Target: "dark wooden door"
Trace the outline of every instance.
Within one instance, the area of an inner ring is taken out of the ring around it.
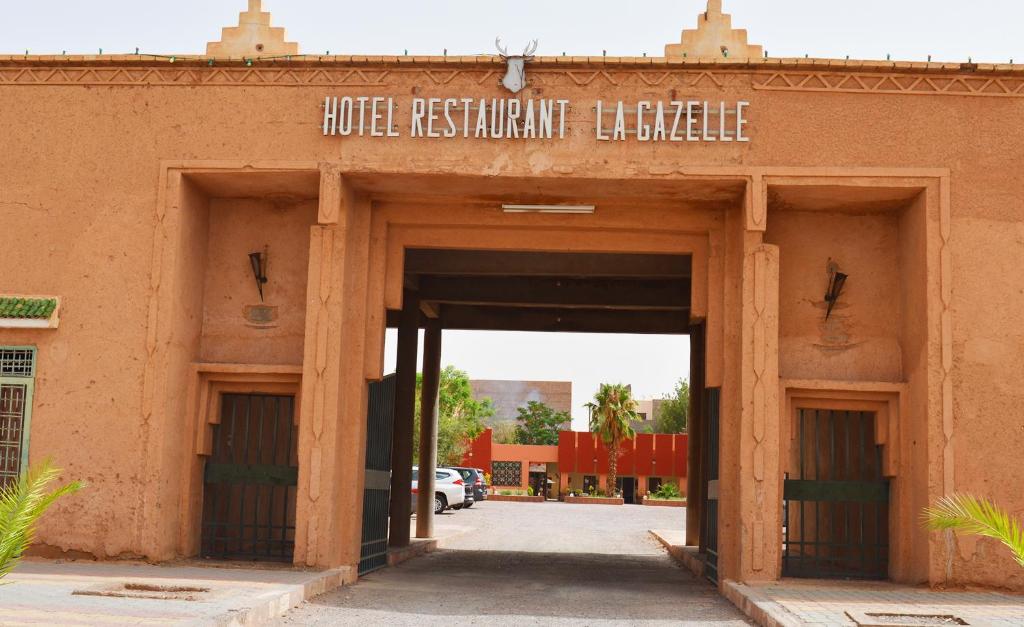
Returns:
[[[793,577],[885,579],[888,573],[888,524],[889,482],[883,475],[881,447],[875,443],[874,430],[875,415],[871,412],[803,409],[799,411],[797,441],[799,445],[797,473],[784,481],[784,538],[783,575]]]
[[[625,504],[636,504],[636,479],[633,477],[617,477],[617,487],[623,499]]]
[[[213,427],[213,450],[205,465],[201,555],[207,558],[240,560],[292,562],[294,549],[297,473],[297,441],[294,419],[294,397],[256,394],[224,394],[222,398],[221,421]]]

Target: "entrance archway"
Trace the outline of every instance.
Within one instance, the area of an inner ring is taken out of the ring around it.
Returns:
[[[403,547],[409,543],[409,501],[405,496],[411,490],[414,398],[407,391],[415,388],[416,336],[420,327],[426,328],[422,408],[431,408],[437,395],[437,378],[426,374],[440,371],[440,335],[443,330],[466,330],[689,334],[693,263],[691,255],[506,251],[489,251],[458,249],[410,249],[405,252],[402,311],[390,312],[389,325],[399,328],[392,482],[390,545]],[[420,502],[418,528],[421,535],[430,537],[432,530],[433,461],[437,454],[428,447],[436,445],[436,417],[423,412],[421,425],[420,470]],[[635,484],[628,485],[632,500]]]

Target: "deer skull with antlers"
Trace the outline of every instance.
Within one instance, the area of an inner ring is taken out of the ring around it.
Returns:
[[[500,54],[501,58],[507,62],[508,66],[507,72],[501,82],[504,86],[512,92],[517,93],[523,89],[526,85],[525,68],[525,63],[532,59],[538,47],[538,40],[534,40],[526,47],[521,55],[510,56],[506,48],[501,45],[500,36],[495,42],[497,48]]]

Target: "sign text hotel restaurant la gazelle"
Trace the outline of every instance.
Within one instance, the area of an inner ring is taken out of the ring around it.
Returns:
[[[406,420],[408,367],[400,371],[391,469],[375,467],[367,407],[382,384],[385,328],[515,328],[690,334],[692,347],[686,531],[697,566],[719,581],[764,581],[792,575],[883,578],[898,582],[1024,588],[1024,573],[996,541],[928,532],[919,524],[922,509],[955,492],[988,497],[1017,515],[1023,511],[1024,299],[1018,266],[1024,254],[1023,126],[1006,122],[1024,118],[1024,66],[973,62],[909,62],[767,57],[714,1],[659,57],[543,56],[544,42],[482,56],[305,56],[253,1],[205,54],[0,56],[0,413],[0,481],[50,457],[90,488],[57,504],[39,529],[37,553],[164,561],[181,557],[246,555],[358,574],[364,530],[409,505],[407,497],[387,502],[388,488],[408,480],[412,434]],[[260,463],[230,458],[225,432],[231,417],[275,416],[274,441],[248,443]],[[656,447],[622,463],[641,488],[657,476]],[[261,529],[266,523],[278,536],[232,536],[224,529]],[[244,512],[232,506],[240,483],[251,487]],[[678,19],[685,22],[695,0],[679,1]]]

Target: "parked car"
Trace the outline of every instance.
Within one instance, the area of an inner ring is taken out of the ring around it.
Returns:
[[[457,470],[450,468],[442,468],[437,471],[447,473],[448,477],[444,479],[438,479],[438,483],[443,482],[459,485],[463,487],[463,503],[460,505],[453,505],[452,509],[456,510],[472,507],[475,501],[471,484],[463,479],[461,475]]]
[[[467,497],[472,496],[474,502],[486,500],[487,486],[485,482],[484,472],[480,469],[465,467],[449,467],[448,469],[456,471],[460,474],[466,485],[466,491]]]
[[[479,476],[479,482],[480,492],[482,499],[480,500],[486,500],[487,498],[488,490],[490,486],[487,482],[487,475],[483,469],[478,468],[474,470],[476,470]]]
[[[466,500],[465,489],[465,483],[459,474],[453,470],[437,469],[435,477],[434,513],[439,514],[448,509],[461,509],[464,505]],[[413,467],[412,488],[412,512],[415,512],[418,492],[418,467]]]

